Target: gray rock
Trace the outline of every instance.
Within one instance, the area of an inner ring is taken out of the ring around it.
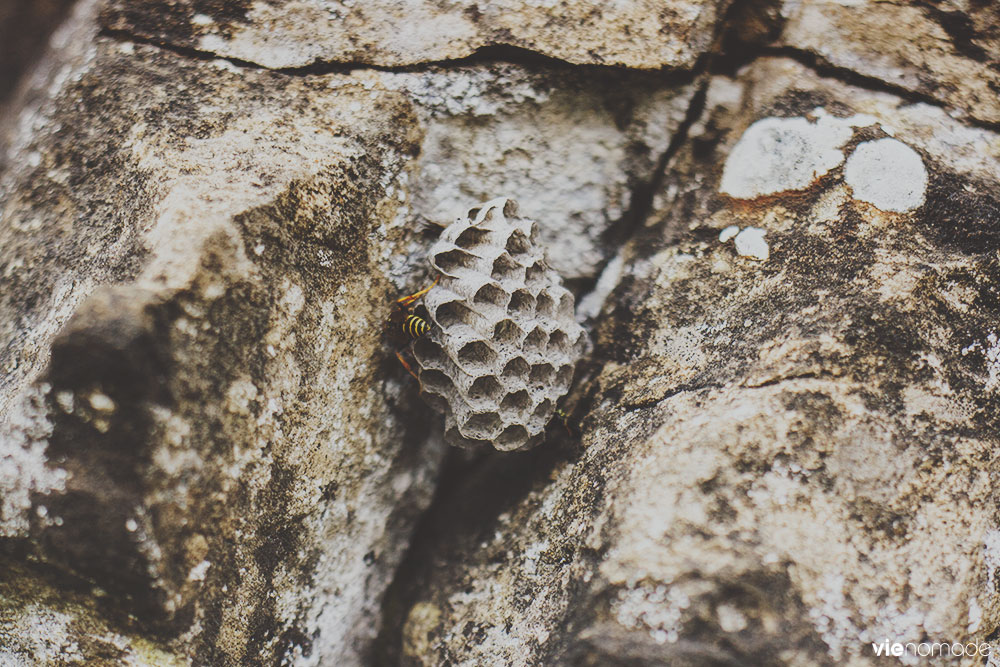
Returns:
[[[928,3],[844,2],[837,0],[782,0],[778,14],[783,25],[777,43],[812,53],[821,63],[850,70],[884,83],[887,87],[904,89],[948,104],[956,115],[993,124],[1000,123],[1000,7],[994,2],[968,2],[961,0]]]
[[[577,64],[622,65],[641,69],[690,68],[711,45],[715,27],[729,3],[725,0],[688,0],[620,2],[526,3],[509,0],[486,2],[465,1],[444,3],[427,0],[310,3],[285,1],[216,3],[209,0],[112,0],[103,14],[103,25],[136,36],[277,68],[301,67],[319,63],[341,63],[395,66],[463,58],[486,46],[514,46]]]
[[[684,118],[695,89],[689,78],[604,69],[500,65],[486,67],[431,68],[420,73],[368,74],[391,88],[401,90],[413,98],[427,130],[414,172],[408,224],[449,224],[470,208],[503,192],[516,196],[524,214],[539,222],[541,239],[548,248],[551,265],[570,282],[592,281],[615,251],[609,239],[639,213],[633,194],[652,179],[659,159]],[[427,249],[414,244],[408,251],[416,256]]]
[[[408,664],[859,664],[878,664],[874,646],[890,642],[989,642],[1000,618],[1000,599],[995,584],[998,553],[996,473],[998,366],[997,322],[1000,136],[964,126],[940,109],[825,79],[791,60],[764,58],[732,78],[713,78],[702,114],[669,168],[652,217],[622,252],[618,286],[600,320],[591,378],[575,394],[583,443],[519,461],[486,461],[444,499],[410,576],[427,582],[403,595],[401,659]],[[807,183],[755,154],[754,126],[770,117],[770,140],[796,147],[787,160],[824,166]],[[740,252],[730,227],[757,229],[767,253]],[[755,191],[744,198],[722,193],[725,173],[733,184],[751,176]],[[916,155],[923,169],[899,168],[897,145]],[[503,487],[513,489],[503,502],[491,499]]]
[[[992,641],[1000,621],[1000,533],[994,487],[1000,357],[997,269],[1000,224],[996,9],[989,3],[750,2],[734,7],[726,31],[719,24],[730,3],[352,3],[81,0],[0,127],[0,549],[0,662],[16,664],[670,664],[874,664],[883,641]],[[578,319],[593,328],[598,346],[568,394],[569,424],[529,453],[444,456],[441,432],[392,354],[404,345],[389,327],[396,298],[425,285],[433,229],[500,192],[517,198],[579,301]],[[778,47],[795,61],[738,49],[740,43]],[[710,45],[731,51],[709,63]]]
[[[412,230],[394,222],[406,196],[401,184],[421,136],[411,104],[399,92],[363,87],[344,76],[296,78],[185,58],[152,47],[101,39],[53,83],[54,95],[22,126],[3,185],[0,321],[4,439],[0,443],[0,477],[5,483],[1,534],[24,541],[34,557],[95,582],[124,610],[134,614],[200,662],[353,660],[375,631],[378,600],[406,546],[406,536],[430,495],[441,444],[401,425],[409,405],[381,334],[397,291],[384,274]]]
[[[0,549],[94,582],[107,594],[97,612],[132,614],[180,655],[218,664],[285,661],[301,665],[362,662],[379,625],[379,603],[434,487],[443,443],[417,401],[415,387],[392,357],[398,342],[386,329],[397,297],[425,279],[428,238],[420,222],[476,201],[476,188],[502,190],[513,182],[539,201],[543,214],[560,206],[541,233],[561,242],[559,259],[570,266],[575,248],[584,248],[587,260],[573,263],[576,278],[592,278],[609,253],[602,239],[625,215],[631,189],[651,177],[693,91],[689,78],[597,72],[592,79],[539,66],[485,65],[411,72],[366,71],[293,75],[198,58],[96,32],[94,3],[84,2],[37,73],[8,134],[0,192],[0,505]],[[470,165],[476,150],[479,167],[432,173],[433,160],[445,152]],[[527,151],[543,156],[519,172],[510,166]],[[447,196],[434,196],[430,185],[448,180]],[[545,182],[560,163],[578,165]],[[87,631],[85,618],[64,641]],[[464,139],[449,147],[450,131]]]
[[[148,639],[139,628],[127,622],[121,624],[109,623],[101,608],[107,594],[82,582],[43,572],[41,568],[27,566],[14,560],[0,558],[0,663],[6,667],[33,667],[37,665],[134,665],[138,667],[179,667],[190,663],[186,658],[171,651],[160,642]]]

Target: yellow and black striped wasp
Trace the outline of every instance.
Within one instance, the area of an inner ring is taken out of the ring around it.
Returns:
[[[398,322],[399,316],[394,317],[398,326],[407,337],[407,347],[410,342],[419,338],[427,333],[430,329],[430,325],[427,320],[414,312],[415,303],[437,285],[441,277],[438,276],[431,285],[413,294],[401,298],[396,301],[397,311],[402,317],[401,323]],[[396,350],[396,356],[407,372],[419,381],[418,377],[403,355],[402,351]]]

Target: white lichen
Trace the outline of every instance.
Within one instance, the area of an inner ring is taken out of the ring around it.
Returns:
[[[736,198],[751,199],[786,191],[800,190],[809,186],[817,179],[840,165],[845,159],[840,147],[852,137],[852,125],[829,116],[823,116],[815,123],[803,117],[783,118],[767,118],[757,121],[746,130],[727,158],[719,188],[720,193]]]
[[[719,235],[719,242],[725,243],[736,236],[740,231],[739,226],[735,225],[730,225],[721,231]]]
[[[765,234],[764,230],[754,227],[747,227],[738,233],[735,237],[734,243],[737,253],[742,256],[762,261],[769,259],[769,246],[764,238]]]
[[[845,181],[852,189],[854,198],[872,204],[881,210],[901,213],[916,209],[924,203],[928,179],[928,175],[921,156],[913,149],[897,139],[886,138],[859,144],[847,161],[844,172]]]

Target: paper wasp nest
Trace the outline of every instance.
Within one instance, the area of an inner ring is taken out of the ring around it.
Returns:
[[[499,197],[448,226],[431,249],[429,261],[442,278],[424,299],[432,324],[430,332],[415,342],[414,352],[426,401],[446,415],[445,437],[449,444],[467,447],[490,445],[500,450],[523,449],[538,444],[560,398],[568,391],[576,363],[588,343],[583,330],[574,319],[574,296],[562,286],[561,277],[546,265],[543,249],[538,245],[536,223],[518,216],[516,201]]]

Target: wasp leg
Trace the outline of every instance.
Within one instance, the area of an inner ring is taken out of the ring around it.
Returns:
[[[419,378],[410,365],[403,356],[401,352],[397,351],[396,354],[397,358],[410,375],[414,377],[417,381],[420,386],[420,390],[422,393],[422,384]]]
[[[401,298],[397,300],[397,304],[404,307],[411,305],[415,301],[429,292],[432,288],[436,286],[440,279],[440,275],[439,274],[431,285],[413,294]]]

